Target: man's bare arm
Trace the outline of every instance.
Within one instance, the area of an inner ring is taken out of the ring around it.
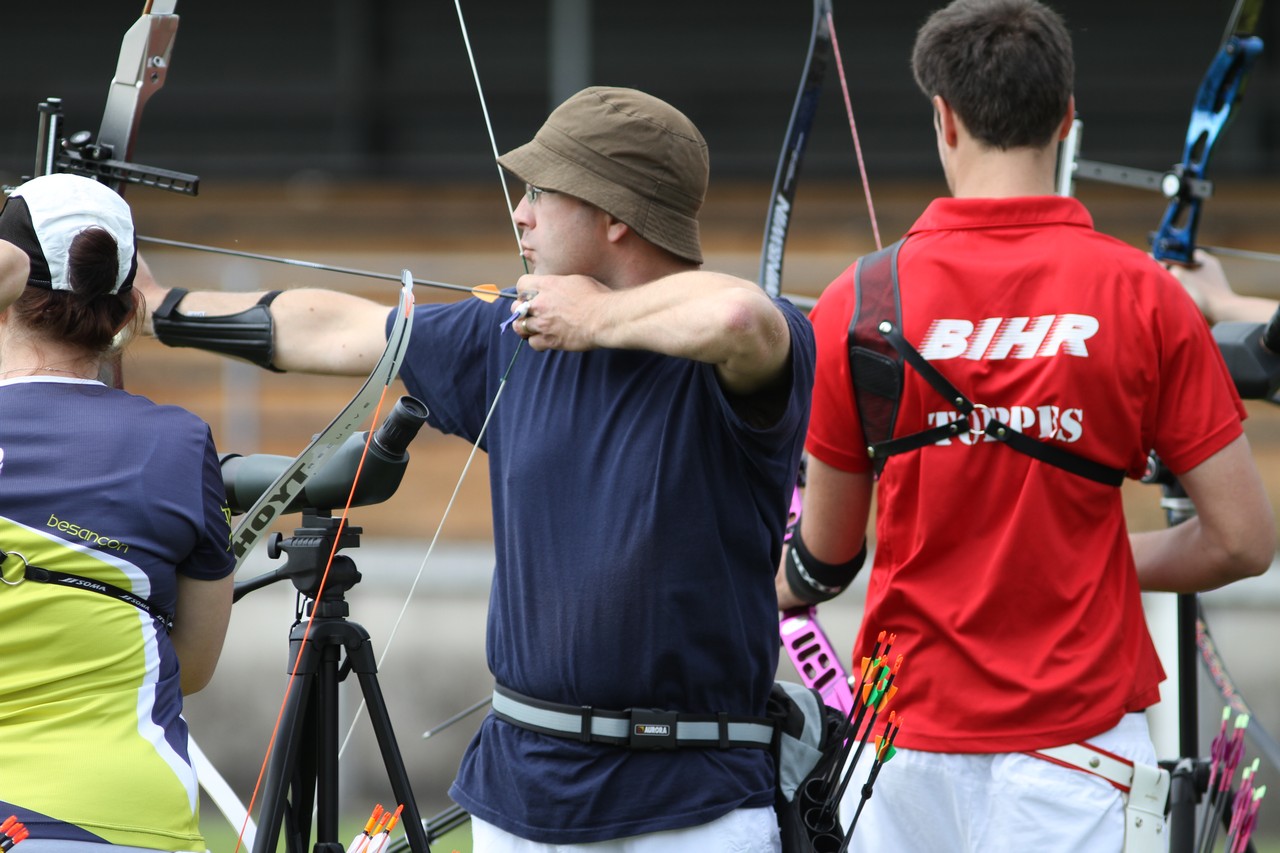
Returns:
[[[384,349],[386,321],[390,307],[354,295],[319,289],[297,289],[282,292],[270,305],[273,324],[274,365],[282,370],[325,374],[364,375],[371,369]],[[252,308],[264,296],[262,292],[191,291],[183,297],[176,310],[179,314],[215,316],[231,315]],[[145,261],[139,255],[139,268],[135,284],[146,297],[147,311],[146,332],[153,335],[152,314],[170,291],[155,280]]]
[[[1265,572],[1274,557],[1276,545],[1274,515],[1246,439],[1243,435],[1193,469],[1178,476],[1180,481],[1196,508],[1196,516],[1176,526],[1162,530],[1131,534],[1130,538],[1141,586],[1144,590],[1186,593],[1207,590]]]
[[[805,546],[814,557],[829,564],[838,565],[853,560],[865,544],[873,487],[870,473],[847,473],[811,457],[807,462],[804,504],[800,525]],[[803,601],[793,593],[787,580],[785,568],[780,567],[775,580],[780,609],[784,610],[804,605]]]
[[[587,350],[597,348],[641,349],[714,364],[726,390],[743,395],[758,390],[778,378],[785,368],[790,351],[790,334],[785,317],[757,285],[732,276],[704,271],[679,272],[636,287],[612,291],[590,277],[528,275],[519,279],[518,294],[534,294],[526,319],[517,323],[517,330],[526,336],[535,349]],[[517,300],[512,310],[520,311],[524,300]]]

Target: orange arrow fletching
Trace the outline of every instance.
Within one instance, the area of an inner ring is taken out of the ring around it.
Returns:
[[[472,288],[471,291],[472,295],[487,303],[493,303],[500,297],[500,289],[494,284],[483,284]]]

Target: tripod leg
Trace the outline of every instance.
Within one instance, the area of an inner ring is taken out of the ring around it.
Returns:
[[[322,663],[316,676],[317,691],[314,716],[315,722],[316,766],[313,777],[316,781],[315,791],[317,796],[316,829],[317,850],[322,849],[321,842],[327,842],[342,847],[338,836],[340,807],[338,759],[339,743],[339,686],[340,646],[326,646],[320,651]]]
[[[264,782],[264,792],[254,853],[275,853],[287,805],[287,791],[291,783],[296,791],[310,791],[314,780],[313,765],[310,772],[298,767],[298,754],[305,730],[314,728],[308,722],[308,713],[314,696],[316,665],[314,648],[310,643],[301,645],[300,659],[297,657],[300,641],[290,641],[291,659],[298,659],[296,675],[290,680],[284,708],[276,734],[271,743],[271,754]],[[297,835],[299,828],[291,825],[289,833],[291,837]],[[309,827],[310,802],[307,795],[307,826]]]
[[[1196,809],[1201,797],[1196,789],[1195,774],[1195,759],[1180,758],[1171,771],[1169,826],[1170,834],[1170,853],[1192,853],[1196,838]]]
[[[413,853],[429,853],[430,847],[397,742],[383,695],[376,674],[376,664],[368,641],[347,650],[352,669],[358,676],[362,692],[391,786],[398,803],[404,806],[400,824],[408,839]]]
[[[361,626],[345,619],[322,618],[295,625],[290,638],[291,659],[298,658],[295,677],[291,680],[279,728],[273,742],[254,853],[275,853],[282,821],[286,822],[286,849],[291,853],[306,851],[310,835],[313,795],[317,811],[317,852],[341,845],[337,840],[339,807],[338,788],[338,689],[341,651],[345,650],[351,669],[357,674],[382,757],[397,803],[403,806],[400,824],[414,853],[430,853],[429,844],[378,681],[368,633]],[[285,795],[292,790],[294,801],[290,808]],[[302,752],[303,744],[310,744],[311,749]]]

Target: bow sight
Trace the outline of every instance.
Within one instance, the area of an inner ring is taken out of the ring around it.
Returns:
[[[80,131],[62,139],[62,101],[57,98],[49,98],[38,106],[39,120],[34,178],[61,171],[95,179],[122,193],[127,184],[140,184],[194,196],[198,190],[199,178],[195,175],[156,168],[130,162],[143,108],[150,97],[164,85],[179,18],[174,12],[177,0],[151,0],[140,19],[125,33],[96,141],[90,131]]]
[[[137,184],[193,196],[198,195],[199,179],[197,175],[134,163],[117,158],[114,145],[95,139],[90,131],[82,130],[62,139],[60,135],[63,119],[61,98],[49,98],[38,105],[39,116],[36,177],[56,173],[68,173],[92,178],[120,192],[125,184]]]

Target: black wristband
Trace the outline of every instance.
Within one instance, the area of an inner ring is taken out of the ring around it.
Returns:
[[[793,529],[785,563],[786,577],[791,591],[806,604],[816,604],[832,599],[846,588],[864,564],[867,553],[866,541],[854,557],[842,564],[831,564],[818,560],[809,552],[800,535],[800,528],[798,523]]]

